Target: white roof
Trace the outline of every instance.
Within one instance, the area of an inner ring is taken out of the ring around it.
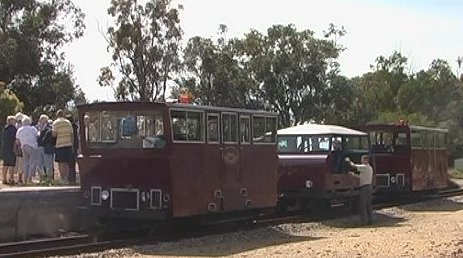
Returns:
[[[280,135],[328,135],[326,134],[333,135],[355,135],[364,136],[368,134],[357,130],[350,129],[345,127],[334,125],[310,124],[303,124],[305,125],[300,125],[278,130],[277,134]]]

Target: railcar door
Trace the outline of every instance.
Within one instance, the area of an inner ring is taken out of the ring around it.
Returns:
[[[222,171],[221,175],[223,191],[223,210],[226,211],[238,210],[243,208],[240,196],[240,183],[241,179],[240,168],[240,150],[238,142],[238,114],[233,112],[223,112],[221,116],[222,124],[222,144],[221,148],[222,152]]]
[[[222,200],[223,202],[222,183],[222,154],[223,148],[221,145],[220,120],[220,116],[218,112],[209,112],[207,115],[207,119],[206,121],[207,125],[206,130],[207,134],[206,136],[207,140],[206,149],[206,154],[204,158],[204,162],[206,163],[207,177],[206,181],[209,188],[208,191],[211,199],[208,205],[209,211],[221,211],[223,208]]]

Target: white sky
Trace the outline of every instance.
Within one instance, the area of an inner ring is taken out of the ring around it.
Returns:
[[[315,37],[321,37],[323,31],[328,28],[329,23],[345,26],[348,34],[339,41],[347,48],[339,59],[341,66],[341,74],[351,77],[370,71],[370,66],[379,55],[390,56],[396,49],[409,58],[409,67],[413,72],[427,68],[433,59],[440,58],[448,61],[457,73],[457,56],[463,56],[463,20],[460,13],[463,9],[463,1],[457,0],[332,0],[317,1],[309,0],[193,0],[175,0],[184,6],[181,16],[181,25],[184,32],[184,43],[193,36],[216,37],[219,24],[226,24],[228,28],[227,37],[241,37],[252,28],[263,32],[273,24],[295,24],[299,30],[308,29],[315,31]],[[107,9],[111,0],[74,0],[75,4],[81,7],[86,16],[87,29],[84,37],[73,43],[65,49],[69,61],[74,67],[76,80],[90,100],[114,100],[112,89],[100,87],[97,82],[100,68],[110,64],[110,55],[106,50],[107,45],[100,31],[105,31],[108,25]]]

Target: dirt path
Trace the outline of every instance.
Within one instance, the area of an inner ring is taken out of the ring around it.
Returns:
[[[87,255],[84,257],[211,257],[223,256],[232,257],[463,257],[463,197],[455,197],[446,199],[380,210],[375,213],[375,224],[367,227],[358,226],[358,218],[354,216],[320,222],[312,222],[293,224],[284,224],[272,227],[185,240],[149,246],[140,246],[129,249],[115,250],[109,250],[103,253]]]

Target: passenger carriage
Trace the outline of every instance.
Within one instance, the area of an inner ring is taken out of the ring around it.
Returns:
[[[83,203],[80,208],[101,218],[111,217],[162,221],[180,218],[199,217],[203,215],[254,214],[264,209],[275,206],[277,201],[276,185],[277,181],[276,124],[277,114],[268,112],[239,109],[199,106],[186,104],[140,102],[111,102],[83,105],[78,107],[80,126],[80,135],[82,154],[78,160],[80,169]]]
[[[376,185],[378,193],[384,192],[395,193],[424,191],[440,189],[448,187],[448,182],[449,178],[448,171],[447,131],[448,130],[435,128],[402,124],[374,124],[372,125],[358,126],[357,129],[368,132],[370,139],[371,149],[376,171]]]
[[[347,157],[356,163],[360,163],[361,156],[368,153],[368,137],[366,133],[339,126],[331,125],[306,124],[279,130],[277,136],[279,164],[279,178],[278,182],[279,208],[284,210],[289,206],[299,204],[303,207],[308,207],[316,210],[324,208],[332,202],[337,201],[350,202],[359,196],[359,179],[348,174],[349,167],[345,161]],[[341,149],[337,154],[333,148],[335,142],[341,143]]]

